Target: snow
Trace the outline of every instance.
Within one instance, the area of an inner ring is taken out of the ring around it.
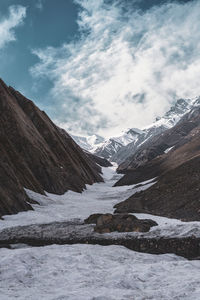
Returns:
[[[149,233],[143,234],[141,235],[145,237],[147,236],[152,238],[160,236],[165,237],[186,237],[191,236],[200,237],[200,222],[196,221],[190,222],[184,222],[180,220],[175,219],[171,219],[164,217],[147,214],[134,214],[137,218],[142,219],[151,219],[157,222],[158,224],[159,225],[151,228]]]
[[[105,140],[103,137],[93,134],[95,135],[87,136],[81,136],[71,135],[71,136],[80,147],[88,151],[94,152],[96,148],[102,145],[104,145],[103,144]]]
[[[138,135],[140,135],[144,133],[142,130],[135,128],[131,128],[133,129],[128,129],[128,130],[124,132],[119,136],[112,137],[111,140],[113,140],[122,145],[125,146],[134,141],[138,139]]]
[[[7,300],[11,299],[28,300],[42,299],[47,300],[62,300],[66,299],[75,300],[122,300],[126,299],[143,300],[151,299],[156,300],[183,300],[200,300],[200,261],[190,261],[172,254],[156,255],[135,252],[120,246],[78,245],[56,245],[32,248],[20,243],[11,249],[0,248],[0,300]],[[0,228],[24,225],[46,223],[57,221],[66,221],[75,218],[83,219],[96,212],[113,212],[113,205],[125,199],[137,191],[148,188],[155,183],[155,179],[143,182],[141,187],[129,186],[113,187],[113,185],[120,176],[115,173],[115,167],[103,168],[105,183],[100,183],[89,186],[82,194],[69,191],[61,196],[50,194],[45,196],[26,190],[29,196],[38,201],[42,205],[33,205],[35,210],[4,217],[0,222]],[[143,214],[135,214],[139,218],[150,218],[156,220],[158,226],[152,227],[150,232],[142,235],[155,236],[185,236],[193,234],[200,237],[200,222],[189,222],[185,223],[178,220]],[[124,233],[112,233],[112,235],[119,235]],[[139,233],[128,233],[134,235]]]
[[[122,300],[126,299],[143,300],[151,299],[156,300],[170,300],[175,299],[180,300],[200,300],[200,261],[190,261],[171,254],[165,255],[154,255],[139,253],[132,251],[120,246],[76,245],[53,245],[44,247],[19,249],[12,250],[4,249],[0,249],[0,282],[1,300],[15,299],[26,300],[33,300],[37,299],[50,300],[62,300],[66,299],[75,300]]]
[[[167,153],[173,148],[175,147],[173,146],[168,148],[163,152],[166,153]]]

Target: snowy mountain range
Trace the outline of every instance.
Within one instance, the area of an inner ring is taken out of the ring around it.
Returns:
[[[155,121],[150,125],[142,129],[135,128],[131,128],[127,130],[120,135],[106,139],[98,135],[94,135],[87,137],[72,136],[75,140],[82,148],[94,153],[99,156],[107,159],[114,162],[120,163],[125,160],[129,156],[134,154],[137,149],[150,138],[165,131],[166,130],[174,126],[181,118],[185,114],[190,111],[193,106],[198,106],[200,103],[200,98],[195,98],[193,99],[178,99],[172,107],[161,117],[157,117]]]
[[[88,136],[87,137],[81,136],[71,135],[71,136],[79,146],[85,150],[92,152],[95,150],[97,146],[104,143],[105,141],[106,140],[102,137],[98,135],[94,135]]]

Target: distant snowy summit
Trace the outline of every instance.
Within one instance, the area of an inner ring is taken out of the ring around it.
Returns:
[[[104,138],[98,135],[94,135],[86,137],[72,136],[75,141],[84,149],[89,151],[99,156],[115,162],[120,163],[127,159],[127,157],[134,154],[140,146],[144,143],[150,138],[165,131],[166,130],[176,125],[183,115],[190,111],[192,108],[200,105],[200,98],[195,98],[191,99],[178,99],[172,107],[161,117],[157,117],[153,123],[146,127],[142,129],[134,128],[130,128],[120,134],[122,135],[112,137],[108,139],[104,139]]]
[[[106,140],[102,137],[94,134],[95,135],[87,136],[88,137],[81,136],[71,135],[72,137],[80,147],[86,150],[91,152],[95,151],[95,150],[98,146],[99,145],[104,143],[105,141]]]

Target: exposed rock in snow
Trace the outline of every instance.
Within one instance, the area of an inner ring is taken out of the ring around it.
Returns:
[[[154,221],[150,219],[139,219],[136,217],[130,214],[117,214],[113,215],[109,213],[105,214],[93,214],[86,219],[85,222],[87,225],[89,221],[93,220],[93,221],[96,225],[94,228],[95,232],[102,233],[108,233],[116,231],[119,232],[148,232],[152,226],[157,226],[158,224]],[[96,221],[95,219],[96,216]]]

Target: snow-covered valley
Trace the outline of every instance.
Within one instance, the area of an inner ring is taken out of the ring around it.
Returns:
[[[155,178],[145,182],[142,182],[140,187],[135,187],[139,185],[113,187],[114,183],[122,176],[115,173],[116,166],[106,168],[102,168],[105,182],[91,185],[87,185],[87,189],[82,193],[78,193],[70,191],[62,195],[48,194],[47,197],[26,189],[26,191],[30,198],[40,203],[40,205],[35,204],[33,205],[34,211],[21,212],[14,215],[8,215],[3,217],[4,220],[0,220],[0,229],[18,226],[24,226],[34,224],[45,224],[53,222],[64,222],[76,219],[82,220],[86,218],[91,214],[96,213],[113,213],[114,209],[114,205],[126,199],[130,196],[153,185]],[[144,214],[134,214],[139,218],[150,218],[156,221],[160,225],[151,228],[150,232],[146,233],[127,233],[130,235],[156,236],[164,236],[177,237],[193,235],[200,238],[200,222],[183,222],[179,220],[157,216]],[[112,233],[116,235],[123,235],[126,233]]]
[[[103,170],[104,183],[96,183],[92,185],[87,185],[87,189],[82,193],[78,193],[70,191],[62,195],[48,194],[45,196],[33,192],[29,190],[25,190],[30,198],[40,203],[40,205],[33,205],[34,211],[21,212],[15,215],[3,216],[4,220],[0,222],[1,229],[9,227],[26,225],[40,223],[48,223],[58,221],[67,221],[76,218],[82,219],[87,218],[90,214],[98,212],[102,213],[113,212],[113,206],[117,203],[124,200],[134,193],[133,190],[133,186],[113,187],[114,183],[122,176],[115,173],[116,166],[107,168],[102,168]],[[144,187],[136,188],[135,192],[139,191],[152,185],[152,183],[145,182]]]
[[[76,300],[87,299],[136,299],[140,300],[153,299],[200,299],[200,260],[189,261],[181,257],[172,254],[154,255],[136,252],[120,246],[85,245],[77,244],[75,245],[54,245],[34,248],[23,245],[18,245],[12,249],[0,248],[0,288],[2,300],[13,299],[72,299]],[[89,186],[82,194],[69,191],[61,196],[49,194],[45,197],[27,190],[30,197],[40,202],[40,205],[34,205],[34,211],[23,212],[10,216],[6,216],[0,222],[1,230],[17,226],[55,222],[64,222],[75,219],[83,219],[96,212],[113,212],[113,206],[139,190],[147,188],[154,183],[145,182],[142,187],[134,188],[134,186],[112,187],[115,182],[119,177],[115,172],[115,167],[103,168],[105,183],[100,183]],[[178,220],[149,215],[136,214],[138,218],[149,217],[157,221],[158,226],[152,227],[149,233],[117,233],[105,234],[106,236],[131,235],[140,235],[152,237],[160,236],[179,237],[192,235],[200,237],[200,222],[182,222]]]

